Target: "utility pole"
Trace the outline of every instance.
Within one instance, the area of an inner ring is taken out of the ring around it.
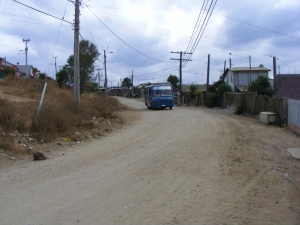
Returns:
[[[210,68],[210,54],[208,54],[208,58],[207,73],[207,80],[206,89],[206,93],[210,92],[209,91],[209,82]]]
[[[276,78],[277,78],[276,63],[276,57],[273,56],[273,79],[274,93],[276,96],[276,87],[277,83]]]
[[[133,99],[134,91],[133,78],[133,69],[132,71],[132,78],[131,76],[132,84],[132,96],[131,96]]]
[[[23,42],[25,42],[25,47],[26,45],[25,49],[26,59],[26,78],[28,78],[28,60],[27,62],[28,58],[27,60],[27,54],[28,50],[27,43],[31,40],[29,39],[23,39]]]
[[[180,58],[178,59],[170,58],[170,60],[179,60],[180,62],[179,66],[180,86],[180,96],[181,96],[179,105],[181,105],[183,102],[182,86],[182,61],[191,61],[193,60],[186,59],[182,59],[182,54],[191,54],[193,53],[188,53],[180,51],[181,52],[172,52],[170,53],[175,53],[180,54]]]
[[[101,79],[100,72],[99,71],[103,69],[98,68],[95,70],[98,70],[98,80],[99,89],[101,85],[100,86]]]
[[[224,62],[223,76],[223,82],[225,82],[225,77],[226,63],[226,59]]]
[[[105,87],[105,96],[106,98],[108,94],[107,85],[107,73],[106,64],[106,60],[107,54],[106,56],[106,51],[108,48],[108,46],[106,50],[102,49],[104,50],[104,65],[105,79],[104,85]],[[112,53],[114,52],[110,52],[108,53]]]
[[[79,86],[80,80],[79,59],[79,12],[79,0],[75,0],[75,16],[74,35],[74,77],[74,81],[73,94],[74,102],[79,108],[80,102],[80,84]]]
[[[251,81],[252,83],[251,77],[252,73],[251,75],[251,56],[249,56],[249,60],[250,74],[250,86],[249,84],[250,88],[250,93],[251,91]]]
[[[56,71],[55,76],[55,81],[56,79],[57,69],[56,58],[59,58],[57,56],[52,58],[56,59],[55,60],[55,73]]]
[[[105,78],[104,83],[105,93],[105,97],[107,97],[107,77],[106,62],[106,50],[104,50],[104,68]]]
[[[229,61],[230,69],[232,65],[231,62],[231,53],[229,53]]]

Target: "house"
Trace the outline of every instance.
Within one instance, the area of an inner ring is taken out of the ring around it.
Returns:
[[[235,93],[236,92],[243,92],[248,91],[248,87],[250,83],[251,82],[255,80],[260,76],[264,76],[268,78],[268,72],[272,70],[269,69],[262,66],[264,65],[260,65],[259,67],[252,67],[251,70],[251,76],[250,73],[250,67],[243,67],[227,68],[224,74],[224,82],[231,86]]]
[[[300,100],[300,74],[277,74],[276,77],[275,89],[276,93],[275,96],[278,97],[283,97],[291,99]]]
[[[11,63],[5,60],[7,59],[3,58],[0,57],[0,78],[4,78],[4,76],[5,72],[4,72],[6,67],[9,67],[11,71],[11,73],[10,74],[16,77],[20,77],[20,73],[21,74],[17,65]]]
[[[39,71],[31,65],[27,65],[28,71],[28,77],[35,78],[39,78]],[[19,70],[21,73],[21,75],[22,77],[26,77],[26,65],[18,65]]]

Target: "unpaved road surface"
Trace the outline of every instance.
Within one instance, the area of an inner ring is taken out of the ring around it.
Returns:
[[[289,156],[286,148],[300,147],[299,138],[285,128],[261,124],[258,120],[250,117],[233,115],[221,110],[198,107],[175,107],[171,110],[148,110],[141,101],[121,98],[120,101],[137,109],[131,114],[141,118],[129,126],[104,138],[59,151],[56,156],[45,161],[34,162],[30,161],[17,162],[12,166],[0,169],[0,224],[44,225],[89,224],[204,224],[237,224],[288,224],[293,225],[300,224],[300,161]],[[291,183],[284,176],[285,172],[289,174]]]

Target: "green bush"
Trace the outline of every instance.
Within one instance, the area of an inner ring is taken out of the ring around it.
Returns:
[[[243,112],[243,107],[240,105],[235,109],[234,114],[241,115]]]
[[[232,92],[232,90],[231,86],[225,83],[221,84],[217,89],[217,93],[221,96],[219,97],[223,98],[223,94],[227,92]]]
[[[209,92],[209,93],[206,94],[205,99],[205,105],[210,108],[214,107],[216,103],[216,95],[218,94],[214,93]]]

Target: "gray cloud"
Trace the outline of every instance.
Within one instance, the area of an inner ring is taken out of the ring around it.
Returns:
[[[121,2],[114,0],[101,4],[95,0],[91,0],[81,5],[81,34],[83,38],[95,43],[102,54],[99,59],[103,62],[103,55],[102,46],[115,53],[108,55],[109,81],[116,82],[122,77],[130,75],[132,70],[138,75],[162,70],[178,65],[178,61],[171,61],[170,58],[180,57],[170,51],[185,51],[197,19],[203,1],[188,0],[178,3],[170,0],[162,1],[135,1],[125,0]],[[234,66],[248,66],[249,63],[247,57],[251,55],[254,67],[260,64],[272,69],[272,59],[269,55],[274,55],[280,59],[278,63],[284,72],[289,71],[296,67],[300,70],[300,61],[298,55],[300,44],[300,5],[297,0],[235,1],[223,1],[219,0],[201,40],[192,57],[193,61],[188,63],[183,70],[183,83],[193,82],[206,83],[207,54],[211,54],[211,82],[218,80],[226,59],[228,67],[229,51]],[[19,51],[24,48],[23,38],[30,38],[28,55],[30,64],[54,77],[54,61],[53,56],[58,56],[57,62],[59,66],[66,64],[67,59],[73,52],[73,31],[71,26],[64,22],[60,29],[61,21],[32,10],[12,1],[4,0],[0,2],[0,23],[1,27],[0,36],[2,43],[0,47],[0,57],[7,56],[7,61],[25,63],[25,55],[18,55]],[[74,8],[73,4],[67,1],[30,0],[26,2],[19,0],[24,3],[60,18],[65,14],[64,19],[73,22]],[[165,81],[170,73],[178,75],[178,69],[153,74],[137,76],[139,82],[146,81]],[[297,37],[295,38],[276,33],[277,32]],[[112,34],[107,27],[113,31],[119,38]],[[102,62],[97,62],[98,67],[102,66]],[[128,45],[142,53],[132,50]],[[14,8],[10,13],[7,8]],[[160,60],[165,62],[156,61],[149,58]],[[254,25],[249,27],[246,23]]]

